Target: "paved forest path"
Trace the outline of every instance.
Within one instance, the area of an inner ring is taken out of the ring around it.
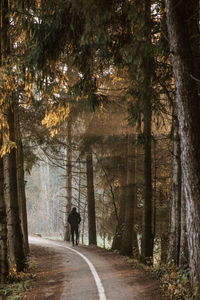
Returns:
[[[32,254],[35,258],[37,279],[31,290],[26,292],[22,299],[41,300],[47,299],[52,300],[142,300],[161,300],[165,299],[160,292],[158,282],[149,277],[151,276],[140,270],[136,270],[127,263],[126,259],[110,251],[103,250],[96,247],[91,247],[79,246],[71,247],[70,243],[49,240],[41,238],[31,237],[30,242]]]

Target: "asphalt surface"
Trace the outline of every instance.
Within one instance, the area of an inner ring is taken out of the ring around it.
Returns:
[[[63,288],[60,300],[97,300],[95,299],[104,300],[138,300],[155,299],[148,296],[148,286],[144,288],[142,283],[137,281],[137,273],[135,273],[131,267],[124,263],[123,259],[111,253],[110,255],[95,247],[76,246],[72,247],[70,243],[49,240],[35,237],[30,237],[30,243],[43,247],[52,249],[62,257],[63,274],[62,283]],[[44,299],[47,299],[50,295],[47,290]]]

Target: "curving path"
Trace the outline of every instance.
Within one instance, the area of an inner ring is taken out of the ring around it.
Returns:
[[[141,300],[158,300],[165,299],[159,294],[158,286],[143,273],[141,271],[135,270],[125,261],[125,259],[108,251],[105,251],[96,247],[89,247],[81,246],[71,247],[70,243],[54,241],[35,237],[30,237],[30,243],[32,244],[51,249],[61,258],[63,272],[62,285],[62,292],[59,300]],[[51,293],[46,292],[42,300],[45,299],[50,299]]]

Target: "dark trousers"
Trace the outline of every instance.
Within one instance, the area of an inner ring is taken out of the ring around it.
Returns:
[[[78,226],[79,225],[71,225],[71,231],[72,243],[74,246],[74,233],[76,236],[76,244],[78,244],[79,235]]]

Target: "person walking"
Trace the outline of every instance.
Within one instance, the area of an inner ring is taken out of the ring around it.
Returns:
[[[70,224],[71,228],[72,245],[73,247],[74,245],[74,232],[76,236],[76,245],[78,245],[79,237],[79,225],[81,221],[81,218],[79,213],[77,213],[76,208],[77,207],[73,207],[73,208],[68,217],[68,223]]]

